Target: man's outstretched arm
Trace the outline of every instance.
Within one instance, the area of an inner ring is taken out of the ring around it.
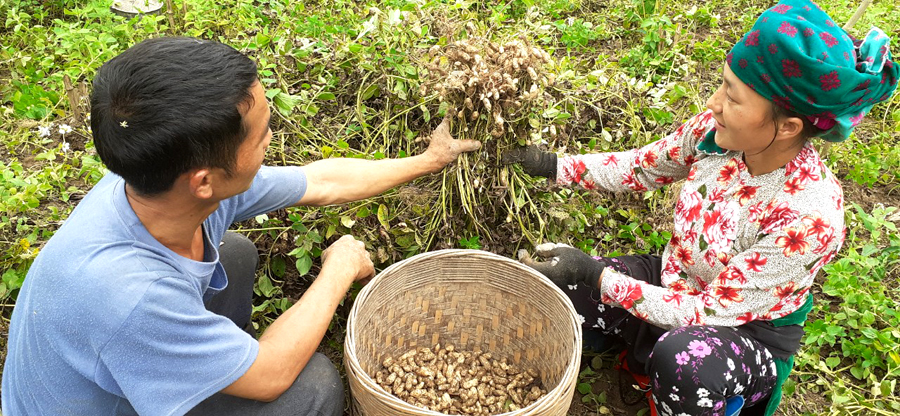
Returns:
[[[303,167],[308,183],[306,192],[294,206],[320,206],[343,203],[372,197],[394,187],[430,173],[438,172],[450,163],[456,160],[459,154],[479,149],[482,144],[475,140],[456,140],[449,134],[449,121],[446,119],[432,132],[428,149],[422,154],[410,157],[397,159],[367,160],[348,158],[323,159],[309,164]]]

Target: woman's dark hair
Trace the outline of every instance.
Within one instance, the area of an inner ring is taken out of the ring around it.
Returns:
[[[776,129],[777,127],[777,120],[782,120],[791,117],[796,117],[802,120],[803,124],[803,128],[801,132],[802,138],[806,141],[823,133],[824,131],[815,125],[805,116],[799,114],[794,111],[785,108],[775,104],[774,102],[771,102],[773,118],[776,122]]]
[[[179,175],[196,168],[211,167],[222,168],[230,175],[236,161],[237,151],[247,133],[238,107],[252,97],[250,89],[257,79],[257,68],[254,62],[233,48],[217,42],[188,38],[165,37],[143,41],[107,62],[101,67],[94,80],[91,98],[91,127],[96,148],[101,159],[111,171],[121,176],[138,193],[149,196],[160,194],[170,189]]]

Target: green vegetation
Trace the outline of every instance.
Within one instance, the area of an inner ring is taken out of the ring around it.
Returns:
[[[417,154],[425,149],[417,137],[433,129],[446,110],[427,87],[430,48],[480,36],[501,44],[519,37],[549,53],[553,61],[545,69],[556,78],[539,105],[525,116],[533,130],[518,140],[535,142],[571,153],[629,149],[653,141],[702,108],[718,81],[725,53],[770,2],[754,0],[692,2],[684,1],[624,0],[612,1],[572,0],[481,2],[466,0],[305,1],[271,0],[176,0],[170,13],[127,19],[110,13],[111,0],[6,0],[0,3],[0,118],[0,299],[3,306],[0,327],[4,329],[31,260],[105,170],[94,152],[84,114],[90,81],[101,64],[142,39],[168,35],[196,36],[226,42],[255,58],[274,110],[270,164],[296,165],[327,157],[385,158]],[[480,248],[508,256],[542,241],[566,241],[595,254],[659,253],[668,240],[675,189],[619,196],[556,189],[513,168],[499,169],[491,153],[461,161],[458,166],[364,202],[330,207],[286,210],[241,223],[239,228],[254,239],[264,255],[253,316],[261,329],[296,300],[318,271],[320,252],[338,236],[349,233],[366,242],[379,270],[410,255],[443,248]],[[815,287],[816,307],[806,325],[807,335],[780,411],[790,415],[890,415],[900,413],[900,316],[897,311],[900,234],[896,227],[900,202],[894,191],[900,180],[900,98],[876,107],[850,141],[831,147],[828,163],[844,184],[847,203],[847,240],[838,258],[822,272]],[[601,414],[617,409],[606,392],[591,388],[601,369],[609,369],[609,357],[591,357],[581,377],[573,414]],[[900,3],[876,0],[851,33],[861,36],[873,23],[900,39]],[[339,358],[353,292],[334,320],[322,350]],[[818,1],[839,22],[847,21],[857,5],[843,0]],[[504,183],[484,179],[508,174]],[[464,194],[469,202],[464,211],[459,198]]]

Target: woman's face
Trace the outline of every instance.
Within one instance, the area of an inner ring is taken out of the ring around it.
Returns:
[[[723,74],[723,83],[708,100],[706,104],[707,108],[711,110],[716,121],[716,129],[715,142],[721,148],[734,151],[742,151],[750,155],[759,153],[766,149],[772,141],[776,131],[771,107],[772,103],[744,83],[725,64]]]

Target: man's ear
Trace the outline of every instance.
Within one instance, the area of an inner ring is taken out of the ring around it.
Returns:
[[[778,137],[783,140],[790,140],[792,141],[802,136],[802,133],[804,128],[804,124],[803,120],[797,117],[787,117],[779,124]]]
[[[188,177],[189,190],[194,197],[201,199],[210,199],[213,195],[212,181],[213,177],[209,169],[198,169],[187,173]]]

